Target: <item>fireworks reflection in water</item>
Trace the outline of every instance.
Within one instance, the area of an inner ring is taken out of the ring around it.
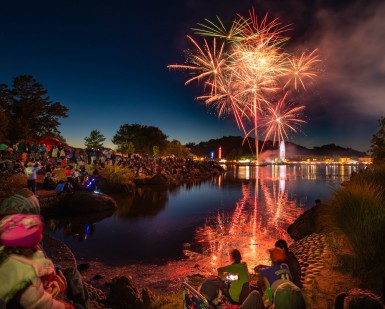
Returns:
[[[288,240],[287,227],[303,212],[303,208],[299,207],[294,200],[289,199],[288,191],[285,187],[286,177],[286,166],[282,165],[272,166],[273,170],[271,178],[266,176],[267,169],[257,167],[250,172],[251,167],[245,167],[246,178],[250,180],[242,185],[242,198],[237,202],[233,213],[220,213],[207,219],[205,225],[196,229],[196,243],[199,250],[209,265],[204,265],[215,274],[217,268],[229,263],[229,251],[236,248],[241,251],[243,261],[247,262],[250,273],[255,265],[268,263],[268,249],[274,246],[275,241],[281,238]]]

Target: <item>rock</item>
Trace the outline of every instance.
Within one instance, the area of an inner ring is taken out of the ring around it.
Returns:
[[[82,191],[77,191],[73,193],[68,193],[61,196],[57,205],[56,204],[56,208],[60,208],[63,210],[75,213],[85,213],[100,212],[110,210],[115,210],[117,207],[116,201],[111,197],[107,195],[102,193],[98,193]]]
[[[76,260],[72,252],[68,246],[58,239],[48,234],[44,234],[43,239],[43,248],[47,256],[52,260],[54,264],[58,264],[63,268],[72,267],[76,267]]]
[[[164,185],[168,183],[168,180],[166,176],[162,174],[157,174],[152,177],[153,178],[148,179],[147,183],[150,185]]]
[[[131,278],[123,276],[118,276],[112,279],[110,286],[110,290],[108,298],[108,302],[112,308],[117,309],[130,309],[143,308],[143,303],[139,297],[139,293],[137,289],[133,284]]]
[[[108,304],[106,295],[101,290],[96,288],[89,284],[86,284],[88,290],[89,296],[89,300],[90,304],[89,308],[98,309],[111,308]]]
[[[151,290],[147,288],[143,288],[145,289],[142,289],[142,294],[141,292],[143,304],[144,308],[150,308],[152,303],[156,300],[156,298],[155,294],[153,294]]]
[[[104,276],[99,274],[97,274],[90,279],[91,283],[92,281],[96,281],[101,279],[105,277]]]
[[[335,304],[335,309],[350,308],[363,308],[384,309],[383,305],[380,300],[380,297],[377,296],[370,291],[355,288],[347,292],[341,293],[336,297]]]
[[[310,209],[305,212],[299,217],[294,221],[294,223],[289,226],[287,230],[290,236],[296,241],[301,239],[311,234],[315,233],[319,233],[324,230],[324,226],[320,218],[320,214],[322,211],[323,204],[320,203],[314,206]]]
[[[77,267],[78,271],[81,272],[85,271],[85,270],[89,269],[90,265],[89,263],[80,263],[82,264],[78,264]]]

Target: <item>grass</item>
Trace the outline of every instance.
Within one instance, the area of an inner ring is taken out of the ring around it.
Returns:
[[[336,241],[331,241],[333,249],[338,256],[339,253],[339,265],[343,267],[345,271],[350,271],[361,279],[364,284],[371,287],[375,286],[378,291],[382,277],[385,272],[385,247],[384,243],[385,227],[385,165],[376,166],[352,176],[351,180],[345,187],[334,193],[330,201],[325,206],[323,210],[322,219],[331,235],[339,235],[347,241],[340,241],[339,236],[336,236]],[[343,253],[349,246],[353,254],[349,256]]]
[[[104,186],[108,186],[109,191],[113,191],[113,189],[120,191],[121,188],[126,188],[126,191],[128,191],[134,177],[133,173],[129,169],[115,165],[113,166],[108,165],[101,169],[97,169],[100,175],[104,181]]]
[[[360,184],[358,185],[367,184],[371,184],[376,185],[382,188],[385,188],[385,163],[381,164],[375,165],[373,165],[370,167],[357,173],[352,174],[350,181],[351,184]]]
[[[178,308],[182,308],[183,306],[183,301],[182,297],[183,293],[182,289],[173,293],[169,293],[166,295],[162,295],[158,296],[156,300],[152,303],[149,309],[163,309]]]

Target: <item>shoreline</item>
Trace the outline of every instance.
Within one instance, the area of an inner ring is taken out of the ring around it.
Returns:
[[[199,261],[206,257],[195,255],[194,259],[186,259],[175,261],[171,261],[164,265],[148,264],[135,264],[123,266],[109,266],[97,261],[81,261],[76,259],[70,248],[63,244],[70,252],[76,264],[80,265],[85,263],[89,264],[89,268],[81,272],[86,282],[92,286],[100,290],[107,296],[110,282],[116,276],[125,276],[131,278],[135,286],[139,289],[149,288],[157,295],[167,295],[182,291],[181,283],[185,281],[190,282],[196,280],[196,285],[206,277],[213,274],[209,271],[200,267]],[[345,292],[355,287],[359,287],[360,283],[357,279],[348,274],[344,274],[336,269],[336,255],[328,245],[327,237],[321,233],[309,235],[292,243],[290,247],[298,257],[301,265],[304,269],[304,287],[303,292],[308,305],[314,308],[328,308],[333,304],[336,296],[341,292]],[[46,248],[50,252],[49,257],[59,262],[56,257],[62,256],[63,247],[47,243]],[[44,196],[47,192],[39,189],[43,178],[39,174],[37,195]],[[20,187],[25,187],[25,176],[16,174]],[[164,273],[173,274],[169,278],[164,278]],[[98,308],[94,306],[90,308]]]

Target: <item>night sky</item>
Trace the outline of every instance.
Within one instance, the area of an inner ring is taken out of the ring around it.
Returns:
[[[183,51],[190,46],[186,34],[193,35],[192,28],[205,18],[214,19],[216,15],[229,24],[239,12],[245,17],[252,5],[262,17],[267,11],[272,18],[278,17],[283,24],[292,24],[291,39],[287,47],[292,51],[303,51],[318,48],[322,64],[314,84],[306,93],[302,92],[299,101],[306,106],[305,117],[307,124],[302,126],[302,132],[290,137],[290,141],[309,147],[333,143],[359,150],[368,150],[372,134],[378,130],[377,120],[385,114],[385,1],[280,0],[268,1],[216,0],[160,0],[140,1],[116,0],[107,1],[93,0],[0,0],[0,83],[12,84],[13,78],[19,75],[31,75],[48,90],[49,95],[53,101],[58,101],[70,109],[68,118],[63,119],[60,131],[70,145],[84,147],[84,139],[92,130],[97,129],[106,137],[105,146],[114,147],[110,140],[121,125],[135,123],[158,127],[171,139],[177,139],[183,143],[204,141],[230,135],[242,135],[232,118],[218,119],[217,113],[194,99],[201,91],[196,85],[185,86],[186,75],[181,71],[167,69],[168,64],[184,63]]]

